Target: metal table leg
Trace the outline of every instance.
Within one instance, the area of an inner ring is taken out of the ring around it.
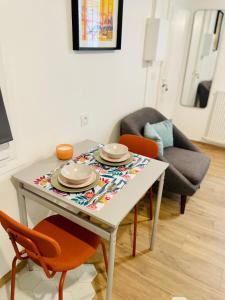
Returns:
[[[153,250],[155,241],[156,234],[158,221],[159,217],[159,215],[161,204],[163,188],[165,175],[165,171],[160,177],[159,189],[158,190],[157,197],[157,201],[156,206],[154,219],[152,233],[150,246],[150,250]]]
[[[26,203],[25,198],[22,194],[21,192],[22,186],[20,185],[18,185],[17,190],[17,195],[19,207],[20,220],[22,224],[28,227],[27,211],[26,207]],[[29,271],[32,271],[33,269],[32,265],[30,260],[28,258],[28,267]]]
[[[19,208],[20,220],[23,225],[28,226],[27,212],[25,198],[22,194],[21,189],[23,188],[20,186],[18,186],[17,191],[17,195],[19,206]]]
[[[109,260],[108,267],[107,282],[106,299],[107,300],[111,300],[112,298],[112,294],[113,276],[114,268],[115,256],[116,242],[116,238],[118,227],[113,231],[111,232],[109,244]]]

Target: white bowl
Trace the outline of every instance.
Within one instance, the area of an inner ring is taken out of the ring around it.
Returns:
[[[112,158],[107,155],[105,155],[105,154],[101,149],[99,152],[101,158],[106,161],[111,162],[119,162],[117,163],[125,161],[130,158],[131,155],[130,152],[128,152],[120,158]]]
[[[90,166],[83,164],[72,164],[68,165],[65,165],[61,170],[61,177],[64,179],[69,183],[76,184],[81,184],[88,180],[92,173],[92,168],[91,170]]]
[[[59,183],[60,183],[65,186],[67,187],[74,188],[80,188],[85,187],[91,184],[95,181],[97,176],[95,172],[93,170],[92,173],[90,177],[84,182],[80,184],[73,184],[64,179],[61,174],[58,175],[58,179]]]
[[[128,147],[124,145],[117,143],[106,144],[102,149],[103,153],[112,158],[116,158],[114,159],[120,158],[126,154],[128,153]]]

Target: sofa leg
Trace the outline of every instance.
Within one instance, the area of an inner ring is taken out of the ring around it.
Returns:
[[[187,197],[186,195],[181,195],[180,211],[181,214],[184,214],[185,210],[186,203]]]

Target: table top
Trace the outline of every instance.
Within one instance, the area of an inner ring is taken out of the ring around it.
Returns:
[[[20,171],[13,176],[16,181],[22,184],[24,188],[40,196],[53,202],[57,201],[57,205],[61,205],[72,211],[79,211],[95,218],[103,223],[108,225],[113,228],[117,227],[124,218],[144,195],[153,184],[163,173],[169,165],[164,162],[152,159],[150,161],[139,174],[138,174],[131,180],[114,196],[112,200],[107,203],[100,211],[93,211],[86,207],[81,206],[73,201],[69,200],[62,196],[51,191],[46,190],[40,186],[35,184],[34,180],[39,177],[42,176],[50,171],[55,169],[65,163],[65,161],[61,161],[56,158],[56,156],[52,156],[52,157],[39,161]],[[92,149],[100,144],[90,140],[86,140],[80,143],[74,145],[76,155],[79,155]]]

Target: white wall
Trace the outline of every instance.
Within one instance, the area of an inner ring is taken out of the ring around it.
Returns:
[[[148,63],[149,68],[147,68],[146,85],[145,104],[146,106],[157,107],[157,97],[159,92],[160,86],[160,82],[159,80],[164,66],[163,62],[150,62],[152,63]],[[153,8],[151,17],[166,19],[169,19],[170,10],[171,6],[171,1],[169,0],[154,0],[153,4]],[[168,53],[167,58],[170,54]]]
[[[141,6],[138,0],[124,0],[124,7],[122,51],[98,52],[72,52],[71,12],[69,0],[9,0],[0,0],[0,29],[2,62],[4,75],[4,79],[0,82],[5,100],[10,110],[9,115],[16,144],[16,155],[18,160],[24,162],[33,161],[52,154],[57,143],[67,142],[71,143],[80,141],[87,138],[102,142],[115,138],[118,131],[117,123],[125,115],[141,107],[144,103],[146,71],[142,61],[144,34],[146,17],[151,13],[151,0],[141,0]],[[0,178],[0,208],[18,220],[18,208],[14,189],[9,178]],[[9,270],[12,253],[8,239],[0,229],[0,259],[1,263],[0,272],[0,277]],[[89,125],[85,128],[80,128],[79,114],[87,111],[89,115]],[[38,219],[39,215],[46,215],[40,208],[35,211],[38,215],[31,214],[32,220]]]
[[[184,45],[185,45],[189,32],[186,29],[186,25],[189,21],[190,17],[190,13],[188,9],[183,9],[183,3],[180,3],[180,1],[170,1],[168,13],[168,18],[170,21],[170,31],[168,47],[168,53],[167,58],[161,65],[160,75],[159,80],[158,86],[157,109],[162,113],[168,118],[172,118],[175,108],[178,91],[180,87],[180,81],[182,61],[185,49]],[[168,90],[163,89],[162,86],[165,82],[168,86]]]

